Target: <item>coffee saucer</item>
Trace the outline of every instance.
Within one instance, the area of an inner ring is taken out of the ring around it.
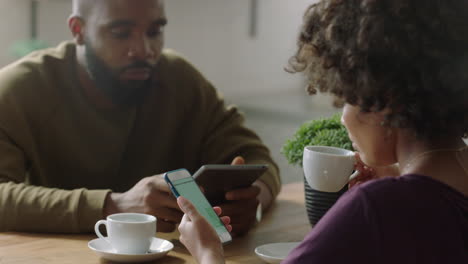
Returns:
[[[129,263],[133,262],[144,262],[154,260],[162,257],[166,255],[169,251],[173,249],[174,245],[169,241],[162,239],[154,237],[151,244],[149,253],[143,254],[124,254],[116,253],[108,242],[103,239],[99,238],[89,241],[88,247],[95,252],[101,257],[105,259],[117,262],[125,262]]]
[[[267,244],[260,246],[258,246],[255,250],[256,255],[264,261],[268,263],[277,264],[284,260],[291,251],[293,249],[298,246],[301,242],[286,242],[284,243],[275,243]]]

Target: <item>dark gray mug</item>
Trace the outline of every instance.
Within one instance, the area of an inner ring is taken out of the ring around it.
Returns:
[[[309,186],[304,176],[304,182],[305,202],[308,219],[311,225],[314,226],[336,202],[342,194],[344,194],[348,189],[348,185],[345,185],[340,191],[336,192],[324,192],[315,190]]]

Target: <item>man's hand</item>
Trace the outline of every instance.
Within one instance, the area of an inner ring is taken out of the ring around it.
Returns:
[[[225,203],[220,205],[222,209],[222,216],[229,216],[231,219],[231,223],[233,230],[233,236],[241,235],[247,232],[256,222],[256,216],[257,208],[259,204],[258,196],[260,192],[260,188],[256,186],[250,186],[250,187],[239,189],[232,191],[226,193],[226,200],[229,200]]]
[[[106,199],[103,212],[105,217],[111,214],[125,212],[129,212],[150,214],[157,217],[157,228],[158,232],[171,232],[175,230],[175,225],[181,221],[183,214],[180,209],[175,198],[161,175],[157,175],[155,176],[147,177],[139,181],[135,186],[125,193],[110,193]]]
[[[220,205],[222,209],[222,215],[230,217],[233,230],[233,235],[240,235],[246,233],[256,222],[257,208],[259,205],[260,201],[266,204],[262,204],[263,208],[267,208],[272,199],[270,191],[262,182],[256,181],[252,186],[245,188],[237,189],[226,193],[225,197],[228,202]],[[231,165],[241,165],[245,163],[243,157],[237,157],[232,161]]]

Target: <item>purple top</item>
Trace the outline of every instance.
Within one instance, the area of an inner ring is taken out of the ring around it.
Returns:
[[[468,197],[440,182],[425,176],[415,175],[407,175],[396,178],[387,178],[376,180],[354,187],[342,196],[326,215],[322,218],[299,246],[293,250],[283,264],[302,263],[320,264],[349,263],[412,263],[451,263],[468,263]]]

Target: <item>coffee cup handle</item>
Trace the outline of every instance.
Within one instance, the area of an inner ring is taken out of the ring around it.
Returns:
[[[358,170],[356,170],[349,178],[348,182],[352,180],[358,176],[360,175],[360,171]]]
[[[100,225],[105,225],[107,230],[107,221],[105,220],[98,220],[100,221],[96,222],[95,227],[94,227],[96,235],[100,238],[104,240],[110,244],[110,242],[107,238],[103,236],[99,230]]]

